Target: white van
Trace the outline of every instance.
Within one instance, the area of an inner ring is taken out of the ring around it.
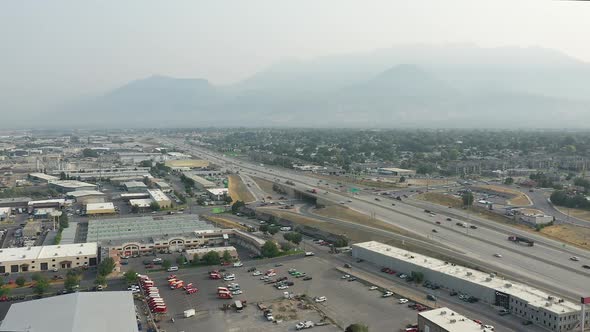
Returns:
[[[179,269],[178,266],[172,266],[166,270],[169,272],[179,271],[177,270]]]

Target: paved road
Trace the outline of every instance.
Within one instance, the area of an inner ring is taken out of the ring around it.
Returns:
[[[432,244],[438,243],[462,251],[461,258],[476,261],[480,265],[510,276],[516,276],[536,285],[574,299],[589,291],[588,284],[590,273],[584,270],[580,266],[590,261],[590,252],[567,246],[565,248],[561,243],[538,236],[534,247],[518,246],[506,240],[507,236],[523,232],[504,225],[491,224],[488,220],[464,216],[480,227],[475,231],[467,231],[445,221],[447,212],[440,211],[436,217],[431,217],[418,207],[384,199],[376,202],[374,194],[365,192],[352,196],[340,194],[335,190],[326,195],[319,193],[319,197],[336,202],[351,199],[353,203],[346,203],[350,208],[366,214],[374,214],[376,218],[405,229],[420,236],[429,236]],[[318,187],[318,179],[309,177],[303,174],[284,169],[265,167],[241,161],[236,161],[218,154],[176,141],[177,146],[194,155],[234,169],[241,169],[240,173],[251,174],[271,180],[278,179],[295,181],[297,189],[302,190]],[[572,262],[568,259],[574,255],[581,257],[581,262]],[[499,259],[492,257],[496,253],[501,253],[503,258]],[[435,226],[436,219],[444,225]],[[453,209],[452,213],[460,215],[462,213]],[[432,229],[438,227],[438,233],[432,233]],[[163,139],[164,144],[172,141],[169,139]],[[322,188],[333,188],[330,184]],[[392,206],[391,202],[396,202],[396,206]]]

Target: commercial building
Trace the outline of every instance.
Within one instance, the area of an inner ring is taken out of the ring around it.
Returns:
[[[47,183],[51,181],[59,180],[59,178],[55,176],[50,175],[43,173],[30,173],[28,176],[29,179],[33,181],[39,182],[43,182]]]
[[[46,271],[54,268],[59,269],[64,269],[85,266],[93,266],[97,264],[97,253],[98,247],[96,242],[91,243],[42,246],[11,248],[6,248],[0,249],[0,274],[7,273]]]
[[[485,303],[507,309],[514,315],[529,320],[533,323],[551,331],[567,331],[579,324],[581,317],[581,306],[563,299],[556,295],[550,294],[524,284],[496,277],[495,274],[490,274],[460,266],[430,257],[397,248],[374,241],[353,244],[352,249],[353,257],[408,274],[412,272],[421,272],[426,280],[435,281],[440,287],[459,292],[475,297]],[[586,312],[586,322],[590,315]]]
[[[156,162],[161,162],[165,160],[166,156],[160,153],[155,153],[133,152],[119,152],[117,154],[121,163],[123,164],[130,165],[137,164],[143,161],[148,160]]]
[[[124,187],[126,191],[131,192],[144,192],[147,190],[147,186],[142,182],[138,181],[129,181],[131,182],[127,182],[123,183],[123,187]]]
[[[420,312],[418,314],[418,330],[426,332],[490,332],[494,330],[482,328],[483,326],[466,317],[463,316],[446,307]]]
[[[128,201],[136,199],[149,199],[150,196],[149,195],[146,191],[145,193],[129,193],[121,194],[120,196],[123,201]]]
[[[228,195],[229,191],[227,188],[210,188],[212,189],[207,189],[207,193],[211,200],[217,201],[221,201],[224,200],[225,196]]]
[[[112,214],[116,213],[115,207],[113,203],[111,202],[108,202],[104,203],[90,203],[86,204],[86,215],[101,215]]]
[[[11,214],[11,208],[9,207],[1,207],[0,210],[0,221],[3,221],[9,218]]]
[[[65,193],[73,191],[84,190],[96,190],[96,185],[84,182],[73,180],[57,180],[49,182],[49,187],[54,189],[60,192]]]
[[[78,191],[66,192],[66,197],[73,199],[77,202],[82,204],[95,203],[101,203],[105,202],[105,194],[99,191],[93,190],[82,190]]]
[[[193,169],[196,168],[201,169],[206,168],[208,167],[210,163],[206,160],[188,159],[182,159],[178,160],[169,160],[165,161],[165,166],[175,169],[174,168],[180,167]]]
[[[33,199],[29,197],[17,197],[15,198],[10,198],[0,199],[0,207],[22,208],[26,208],[28,207],[28,203]]]
[[[225,251],[228,251],[232,257],[233,261],[234,260],[240,259],[234,246],[224,246],[220,247],[212,247],[192,249],[188,249],[182,254],[188,262],[191,263],[197,258],[200,260],[207,253],[212,251],[217,252],[221,257]]]
[[[130,199],[129,202],[130,206],[136,206],[139,208],[149,208],[153,200],[149,198],[144,198],[142,199]]]
[[[127,291],[111,291],[107,292],[80,292],[17,303],[12,304],[0,326],[0,332],[46,331],[51,332],[108,332],[114,331],[127,332],[138,332],[135,307],[132,293]]]
[[[150,167],[122,167],[118,168],[90,169],[84,169],[61,171],[56,171],[52,173],[60,174],[60,172],[64,172],[69,178],[85,180],[109,179],[117,177],[144,176],[149,175]]]
[[[66,205],[66,200],[64,199],[46,199],[48,200],[43,200],[29,201],[27,204],[29,212],[29,213],[33,211],[34,209],[43,208],[50,208],[59,209]]]
[[[159,208],[168,208],[171,206],[172,202],[170,199],[162,190],[158,189],[148,189],[148,193],[151,199],[155,202],[161,207]]]
[[[168,193],[173,191],[172,187],[166,182],[160,179],[154,179],[156,178],[150,180],[150,181],[155,184],[157,188],[161,190],[165,193]]]
[[[193,174],[189,172],[184,172],[183,174],[187,177],[193,180],[198,188],[202,190],[205,189],[213,188],[217,186],[216,184],[200,176]]]
[[[386,168],[378,168],[378,173],[381,174],[385,175],[404,176],[412,176],[416,175],[416,171],[414,170],[405,169],[389,167],[384,167]]]

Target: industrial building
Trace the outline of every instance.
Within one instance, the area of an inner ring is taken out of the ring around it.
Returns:
[[[130,206],[136,206],[139,208],[150,208],[151,204],[152,202],[153,204],[153,200],[149,198],[145,198],[141,199],[130,199],[129,202]]]
[[[54,268],[59,269],[63,269],[86,266],[93,266],[97,264],[97,253],[98,247],[96,241],[91,243],[26,247],[12,248],[4,248],[0,250],[0,274],[7,273],[46,271]]]
[[[108,292],[80,292],[17,303],[12,304],[0,326],[0,332],[48,331],[71,332],[109,332],[113,331],[130,332],[138,332],[135,306],[132,293],[127,291],[110,291]]]
[[[210,163],[206,160],[188,159],[183,159],[179,160],[169,160],[165,161],[165,166],[169,167],[173,169],[179,167],[194,169],[194,168],[201,169],[208,167]]]
[[[151,167],[122,167],[118,168],[90,169],[66,170],[53,172],[59,174],[60,172],[64,172],[68,178],[87,180],[92,179],[109,179],[117,177],[142,176],[141,177],[148,175]]]
[[[121,194],[120,196],[123,201],[129,201],[135,199],[149,199],[150,196],[149,195],[146,191],[145,193],[129,193]]]
[[[150,180],[150,181],[155,184],[156,187],[161,190],[165,193],[168,193],[173,191],[171,186],[166,182],[160,179],[154,179],[156,178]]]
[[[192,264],[196,257],[200,260],[207,253],[212,251],[217,252],[221,257],[225,251],[228,251],[232,257],[233,261],[239,259],[236,248],[232,246],[224,246],[220,247],[213,247],[193,249],[188,249],[182,254],[188,262]]]
[[[414,170],[405,169],[389,167],[384,167],[386,168],[378,168],[378,173],[381,174],[385,175],[402,176],[412,176],[416,175],[416,171]]]
[[[228,195],[229,191],[227,188],[210,188],[212,189],[207,189],[207,193],[211,200],[216,201],[223,201],[226,195]]]
[[[159,208],[167,208],[171,207],[172,202],[168,196],[163,192],[159,189],[148,189],[148,193],[151,199],[155,202],[161,207]]]
[[[447,262],[373,241],[355,244],[352,247],[352,256],[358,259],[363,259],[374,264],[392,269],[409,275],[413,272],[422,272],[425,280],[435,281],[440,287],[459,292],[478,298],[482,302],[507,309],[514,315],[529,320],[533,323],[551,331],[567,331],[572,329],[580,323],[581,315],[581,306],[527,285],[497,277],[495,274],[490,274],[460,266]],[[586,322],[590,315],[586,314]]]
[[[494,330],[483,328],[480,324],[473,321],[473,320],[463,316],[446,307],[420,312],[418,314],[418,331],[441,332],[490,332]]]
[[[33,181],[40,182],[49,183],[47,182],[59,180],[59,178],[55,176],[50,175],[43,173],[30,173],[28,176],[29,179]]]
[[[126,191],[133,193],[134,192],[144,192],[147,190],[147,186],[142,182],[138,181],[129,181],[131,182],[127,182],[123,183],[123,187],[124,187]]]
[[[28,197],[17,197],[15,198],[8,198],[0,199],[0,207],[23,208],[27,208],[30,201],[32,201],[32,198]]]
[[[90,203],[86,204],[85,211],[86,211],[86,215],[101,215],[112,214],[116,213],[115,207],[113,203],[111,202],[107,202],[103,203]]]
[[[193,174],[189,172],[184,172],[183,175],[193,180],[194,181],[196,186],[201,190],[212,188],[218,186],[214,183],[200,176]]]
[[[93,190],[82,190],[78,191],[66,192],[66,197],[73,199],[77,202],[82,204],[95,203],[101,203],[105,202],[105,194],[99,191]]]
[[[58,180],[49,182],[49,187],[54,189],[60,192],[65,193],[73,191],[84,190],[96,190],[96,185],[84,182],[73,180]]]

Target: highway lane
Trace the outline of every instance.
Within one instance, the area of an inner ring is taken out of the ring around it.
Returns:
[[[390,202],[376,202],[373,195],[361,194],[352,198],[331,191],[328,195],[319,194],[323,198],[337,202],[343,200],[352,199],[353,203],[347,203],[350,207],[360,212],[368,214],[374,213],[376,218],[423,236],[431,236],[432,241],[454,247],[463,251],[471,258],[480,261],[482,265],[500,269],[510,269],[514,275],[521,275],[545,287],[571,297],[588,292],[589,274],[585,271],[572,271],[567,269],[571,252],[554,248],[552,242],[545,246],[546,239],[540,239],[535,247],[520,247],[506,241],[508,234],[515,233],[511,230],[505,233],[501,230],[494,233],[483,226],[479,227],[477,231],[470,234],[462,233],[455,230],[444,229],[439,233],[432,235],[432,229],[435,222],[424,218],[424,213],[417,208],[410,205],[398,204],[393,208]],[[268,168],[241,161],[235,161],[212,152],[199,149],[195,147],[177,143],[177,145],[198,156],[204,156],[208,159],[225,166],[242,168],[241,173],[247,173],[271,180],[281,178],[283,182],[287,179],[297,182],[296,187],[300,189],[317,188],[317,179],[281,169]],[[492,259],[495,253],[501,253],[504,258],[496,260]]]

